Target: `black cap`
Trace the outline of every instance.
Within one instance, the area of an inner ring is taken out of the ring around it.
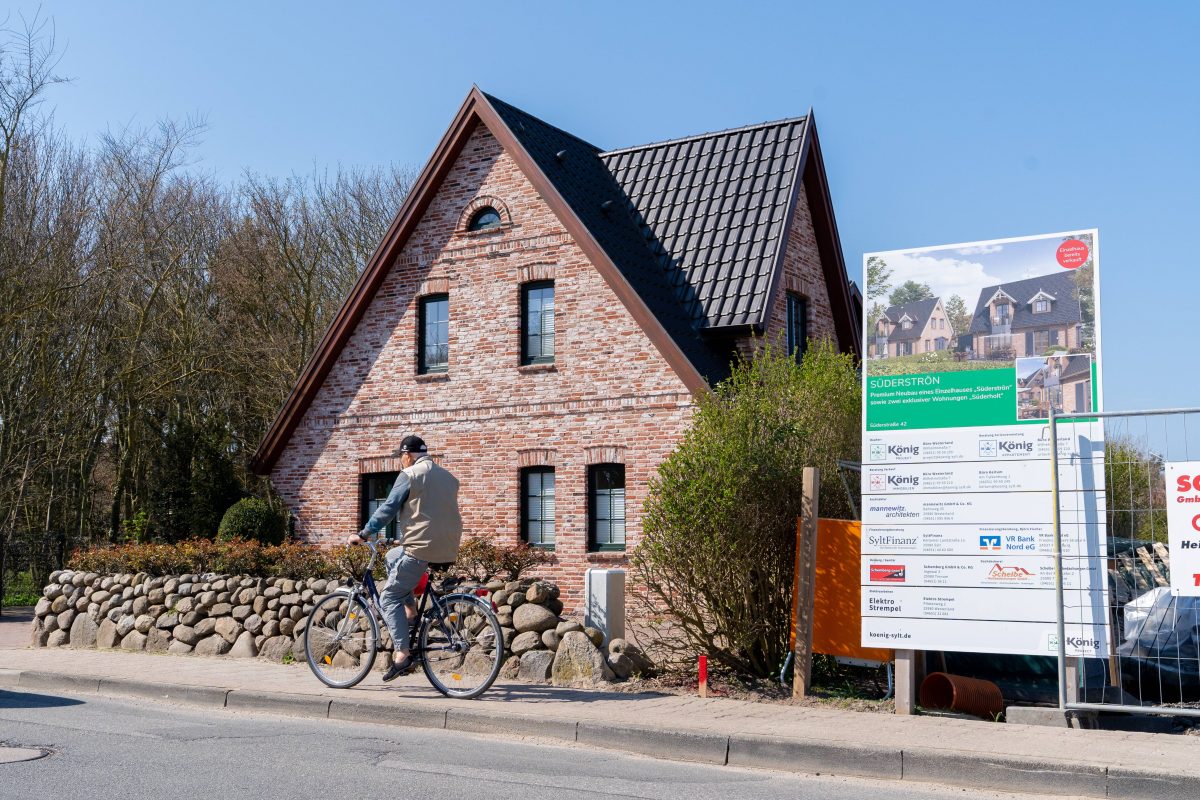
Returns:
[[[401,443],[399,450],[403,453],[426,453],[428,449],[425,443],[419,436],[411,435],[404,438]]]

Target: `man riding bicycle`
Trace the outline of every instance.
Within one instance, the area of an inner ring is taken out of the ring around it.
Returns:
[[[456,561],[462,534],[462,522],[458,504],[459,481],[447,470],[437,465],[428,454],[426,443],[419,437],[411,435],[404,438],[400,446],[402,468],[385,502],[378,507],[362,531],[346,538],[351,545],[374,539],[393,519],[397,520],[398,545],[386,552],[387,582],[380,594],[380,610],[393,640],[393,662],[382,679],[387,682],[411,670],[414,661],[409,652],[409,625],[416,613],[413,591],[431,563],[443,563]]]

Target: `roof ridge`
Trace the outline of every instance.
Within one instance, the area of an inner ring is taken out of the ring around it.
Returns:
[[[598,156],[604,152],[599,147],[566,130],[547,122],[525,110],[495,96],[479,90],[489,102],[502,104],[548,128],[552,129],[594,150]]]
[[[639,145],[599,152],[598,155],[602,157],[666,146],[691,141],[772,127],[776,127],[808,121],[808,114],[802,116],[770,121],[669,139]]]

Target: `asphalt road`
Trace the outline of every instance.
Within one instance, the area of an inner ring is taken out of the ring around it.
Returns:
[[[442,731],[410,731],[387,726],[198,710],[131,700],[88,699],[0,690],[0,748],[47,748],[51,754],[34,762],[0,763],[1,800],[212,797],[228,800],[243,798],[345,797],[456,800],[472,797],[565,800],[604,797],[722,800],[730,798],[852,800],[930,800],[1004,798],[1012,795],[694,765],[648,759],[581,747],[568,747],[508,736],[491,737]]]

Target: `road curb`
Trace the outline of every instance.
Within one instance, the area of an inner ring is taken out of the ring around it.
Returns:
[[[429,703],[400,702],[197,686],[181,686],[122,678],[102,678],[44,671],[0,670],[0,687],[110,697],[128,697],[242,711],[399,726],[435,728],[482,734],[504,733],[580,744],[667,760],[779,771],[946,785],[964,788],[1141,800],[1194,800],[1200,796],[1200,776],[1032,758],[1019,758],[934,748],[906,748],[737,733],[686,732],[646,726],[502,712],[485,703],[476,708],[439,708]]]
[[[793,739],[752,734],[734,734],[729,737],[728,765],[732,766],[874,779],[899,780],[905,777],[902,748],[863,745],[807,739]]]
[[[1038,759],[1022,759],[979,753],[923,748],[911,749],[903,750],[903,779],[907,781],[937,783],[945,785],[1021,793],[1080,795],[1095,797],[1107,797],[1107,770],[1104,766]]]

